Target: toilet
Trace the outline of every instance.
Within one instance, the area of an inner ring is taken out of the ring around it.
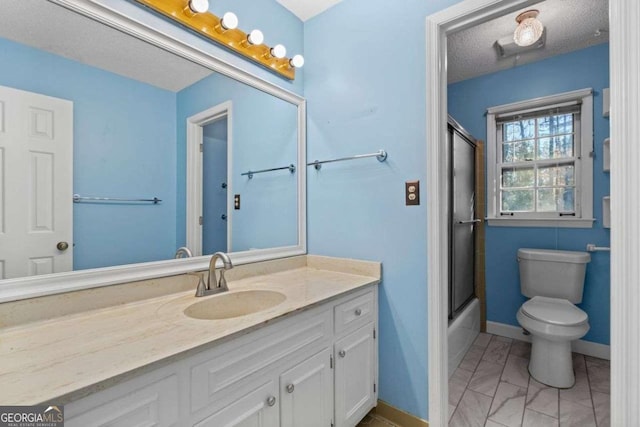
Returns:
[[[558,388],[571,388],[575,382],[572,360],[571,342],[583,337],[589,331],[588,315],[574,304],[582,302],[586,265],[590,260],[590,255],[584,252],[565,251],[523,248],[518,250],[518,259],[522,294],[530,299],[523,304],[517,313],[517,319],[521,326],[532,335],[532,346],[529,373],[538,382]]]

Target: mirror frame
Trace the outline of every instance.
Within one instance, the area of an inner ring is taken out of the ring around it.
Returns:
[[[47,0],[53,3],[132,36],[254,88],[297,106],[298,137],[297,174],[298,196],[298,245],[231,253],[231,259],[237,265],[307,254],[306,219],[306,103],[305,98],[220,59],[147,24],[142,23],[115,10],[90,0]],[[0,280],[0,303],[60,293],[180,274],[208,269],[210,256],[175,259],[84,270]]]

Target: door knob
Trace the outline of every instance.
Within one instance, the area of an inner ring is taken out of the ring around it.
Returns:
[[[268,406],[274,406],[276,402],[276,398],[274,396],[270,396],[269,398],[268,396],[267,402],[266,402]]]
[[[362,310],[359,308],[358,307],[355,311],[355,315],[358,316],[360,316],[362,314]]]
[[[340,350],[338,354],[341,358],[344,358],[346,355],[346,351],[344,350]]]
[[[221,217],[222,220],[225,221],[227,220],[227,216],[226,214],[222,214]]]
[[[286,386],[286,391],[289,393],[293,393],[294,389],[295,389],[294,384],[290,384]]]
[[[70,245],[66,242],[62,241],[63,242],[58,242],[56,246],[58,250],[63,251],[67,250],[69,246]]]

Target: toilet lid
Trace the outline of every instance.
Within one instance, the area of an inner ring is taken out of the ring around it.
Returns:
[[[534,319],[552,324],[564,326],[571,326],[581,324],[588,320],[588,315],[583,311],[567,300],[563,299],[536,296],[523,304],[522,310],[525,315]]]

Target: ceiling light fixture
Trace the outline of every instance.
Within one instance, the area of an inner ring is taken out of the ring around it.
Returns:
[[[528,10],[520,14],[515,18],[518,25],[514,33],[514,40],[517,45],[522,46],[530,46],[540,39],[544,30],[542,23],[537,18],[539,11],[534,9],[532,10]]]

